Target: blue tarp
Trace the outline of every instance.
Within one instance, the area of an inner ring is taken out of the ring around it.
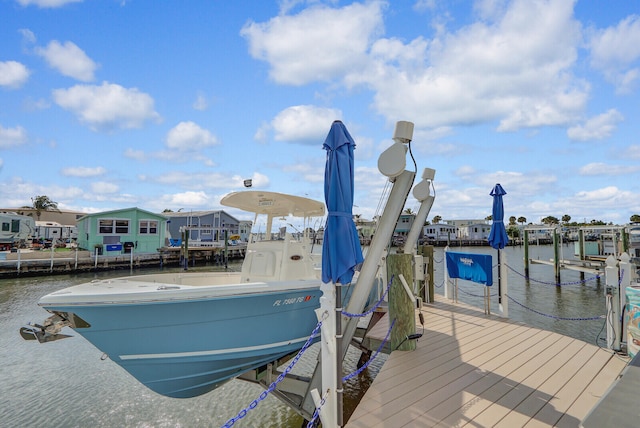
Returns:
[[[447,271],[450,278],[459,278],[490,286],[493,284],[492,259],[491,255],[479,254],[474,254],[451,252],[446,252]]]

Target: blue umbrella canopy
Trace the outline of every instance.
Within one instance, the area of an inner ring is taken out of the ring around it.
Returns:
[[[492,220],[493,219],[492,225],[488,239],[489,244],[496,249],[502,249],[507,245],[509,241],[504,224],[504,218],[503,195],[507,194],[500,184],[496,184],[490,193],[493,198]]]
[[[351,282],[356,266],[363,262],[363,258],[358,235],[352,216],[354,193],[354,150],[355,144],[344,124],[340,121],[334,121],[323,145],[327,153],[325,172],[324,192],[328,215],[324,233],[322,257],[322,281],[326,283],[332,282],[346,284]]]

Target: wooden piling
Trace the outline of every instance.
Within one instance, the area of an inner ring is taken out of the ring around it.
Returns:
[[[559,242],[559,238],[558,231],[555,227],[553,230],[553,235],[554,257],[554,270],[556,283],[559,284],[560,282],[560,259]]]
[[[413,270],[412,266],[413,254],[390,254],[387,258],[387,269],[388,281],[393,275],[393,280],[389,294],[389,316],[391,321],[395,320],[395,324],[390,336],[391,350],[400,350],[407,351],[416,349],[416,344],[414,340],[409,340],[408,336],[414,334],[416,329],[415,316],[415,308],[416,303],[410,299],[399,277],[401,273],[409,285],[413,284]]]
[[[528,230],[524,229],[524,273],[526,278],[530,277],[529,276],[529,237]]]

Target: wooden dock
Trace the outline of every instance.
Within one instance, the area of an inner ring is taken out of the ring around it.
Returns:
[[[43,251],[26,251],[19,253],[1,253],[0,266],[0,278],[23,276],[41,276],[55,274],[69,274],[94,271],[104,271],[121,269],[146,268],[161,268],[167,266],[180,266],[181,256],[181,247],[164,247],[153,253],[133,253],[98,255],[97,260],[95,255],[85,250],[59,252]],[[216,264],[223,265],[223,260],[224,247],[189,247],[189,266]],[[226,250],[226,257],[230,260],[244,259],[246,252],[246,245],[229,246]]]
[[[435,303],[425,304],[422,311],[425,320],[424,331],[415,351],[393,351],[346,424],[347,428],[366,427],[525,427],[577,427],[626,367],[629,358],[579,340],[492,315],[486,315],[482,309],[459,303],[454,304],[438,294]],[[383,339],[389,326],[386,315],[368,334]],[[421,325],[417,321],[417,332],[421,332]]]

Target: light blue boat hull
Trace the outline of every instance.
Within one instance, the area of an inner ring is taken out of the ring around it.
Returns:
[[[318,287],[282,292],[232,296],[198,300],[170,301],[82,306],[49,306],[48,310],[75,314],[91,325],[89,328],[75,328],[76,331],[147,387],[162,395],[179,398],[194,397],[211,391],[234,377],[298,350],[302,347],[318,323],[315,309],[319,307],[319,298],[322,294]]]

